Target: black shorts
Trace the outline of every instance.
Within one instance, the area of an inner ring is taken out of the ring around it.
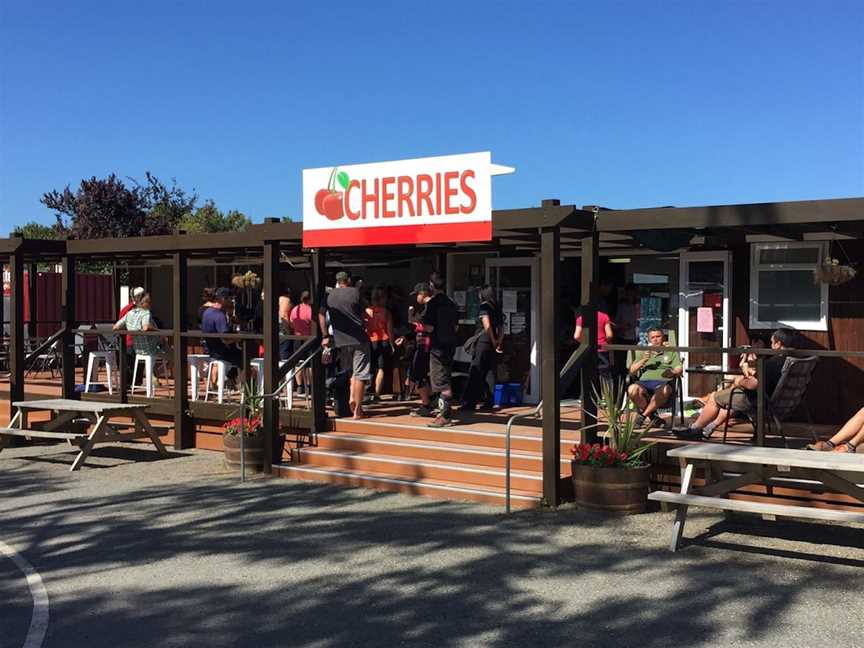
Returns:
[[[371,364],[373,373],[382,370],[386,371],[392,368],[392,351],[389,341],[377,341],[371,343]]]
[[[451,374],[454,355],[455,351],[455,347],[446,347],[442,348],[431,348],[429,355],[429,364],[430,386],[434,392],[448,391],[451,387]]]
[[[412,357],[408,370],[408,378],[420,388],[428,384],[430,367],[430,353],[421,349],[416,349]]]

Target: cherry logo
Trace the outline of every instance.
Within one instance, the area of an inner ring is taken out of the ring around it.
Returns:
[[[318,213],[325,216],[330,220],[338,220],[344,216],[343,200],[344,192],[335,190],[337,183],[346,191],[349,185],[350,179],[347,173],[343,171],[338,171],[338,167],[334,167],[329,178],[327,188],[319,190],[315,196],[315,206]]]

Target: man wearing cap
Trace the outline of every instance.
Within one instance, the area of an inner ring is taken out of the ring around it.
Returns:
[[[216,306],[208,306],[201,315],[201,332],[211,334],[223,334],[230,333],[231,329],[226,312],[226,301],[230,301],[232,294],[230,290],[224,287],[216,290],[213,300]],[[242,350],[220,338],[204,338],[204,347],[209,356],[214,359],[226,362],[232,366],[228,375],[233,379],[237,374],[237,368],[242,366],[243,362]]]
[[[352,367],[352,373],[349,402],[355,419],[364,418],[363,407],[363,400],[367,383],[371,380],[371,345],[366,331],[365,314],[365,305],[359,290],[351,286],[348,274],[341,270],[336,276],[336,286],[323,300],[319,314],[319,323],[322,331],[328,331],[328,318],[333,330],[333,336],[327,335],[321,340],[324,347],[336,347],[339,351],[342,362]]]
[[[427,303],[420,325],[424,331],[430,334],[429,360],[430,364],[430,389],[439,394],[439,414],[428,426],[433,427],[443,427],[452,425],[451,403],[453,396],[451,384],[451,370],[457,342],[458,308],[454,301],[446,295],[444,278],[436,273],[430,278],[430,286],[432,290],[432,296]]]

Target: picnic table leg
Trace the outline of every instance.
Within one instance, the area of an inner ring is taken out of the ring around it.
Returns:
[[[160,454],[161,456],[165,457],[169,456],[169,454],[147,418],[141,410],[134,410],[134,416],[137,430],[139,425],[145,431]]]
[[[677,551],[683,532],[686,520],[688,505],[679,505],[676,511],[676,515],[672,530],[672,536],[670,546],[670,550],[673,552]],[[685,458],[681,458],[681,487],[680,494],[688,494],[691,485],[694,465]]]
[[[79,470],[97,442],[101,441],[104,434],[104,430],[107,426],[107,417],[100,416],[96,424],[91,432],[88,436],[86,442],[83,444],[79,453],[72,465],[70,471],[75,471]]]
[[[22,420],[22,410],[18,409],[13,417],[10,422],[8,427],[11,429],[12,428],[22,429],[21,418]],[[13,437],[5,435],[0,435],[0,452],[10,443],[10,441]]]

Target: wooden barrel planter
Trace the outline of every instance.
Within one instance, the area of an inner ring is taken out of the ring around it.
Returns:
[[[251,472],[262,472],[264,453],[263,438],[260,434],[253,436],[247,436],[244,440],[243,454],[245,455],[245,470]],[[240,471],[241,463],[240,436],[236,434],[223,434],[224,463],[227,468]]]
[[[572,462],[572,477],[576,503],[579,508],[592,511],[621,514],[634,514],[646,512],[649,489],[649,466],[637,468],[616,468],[585,465]]]

